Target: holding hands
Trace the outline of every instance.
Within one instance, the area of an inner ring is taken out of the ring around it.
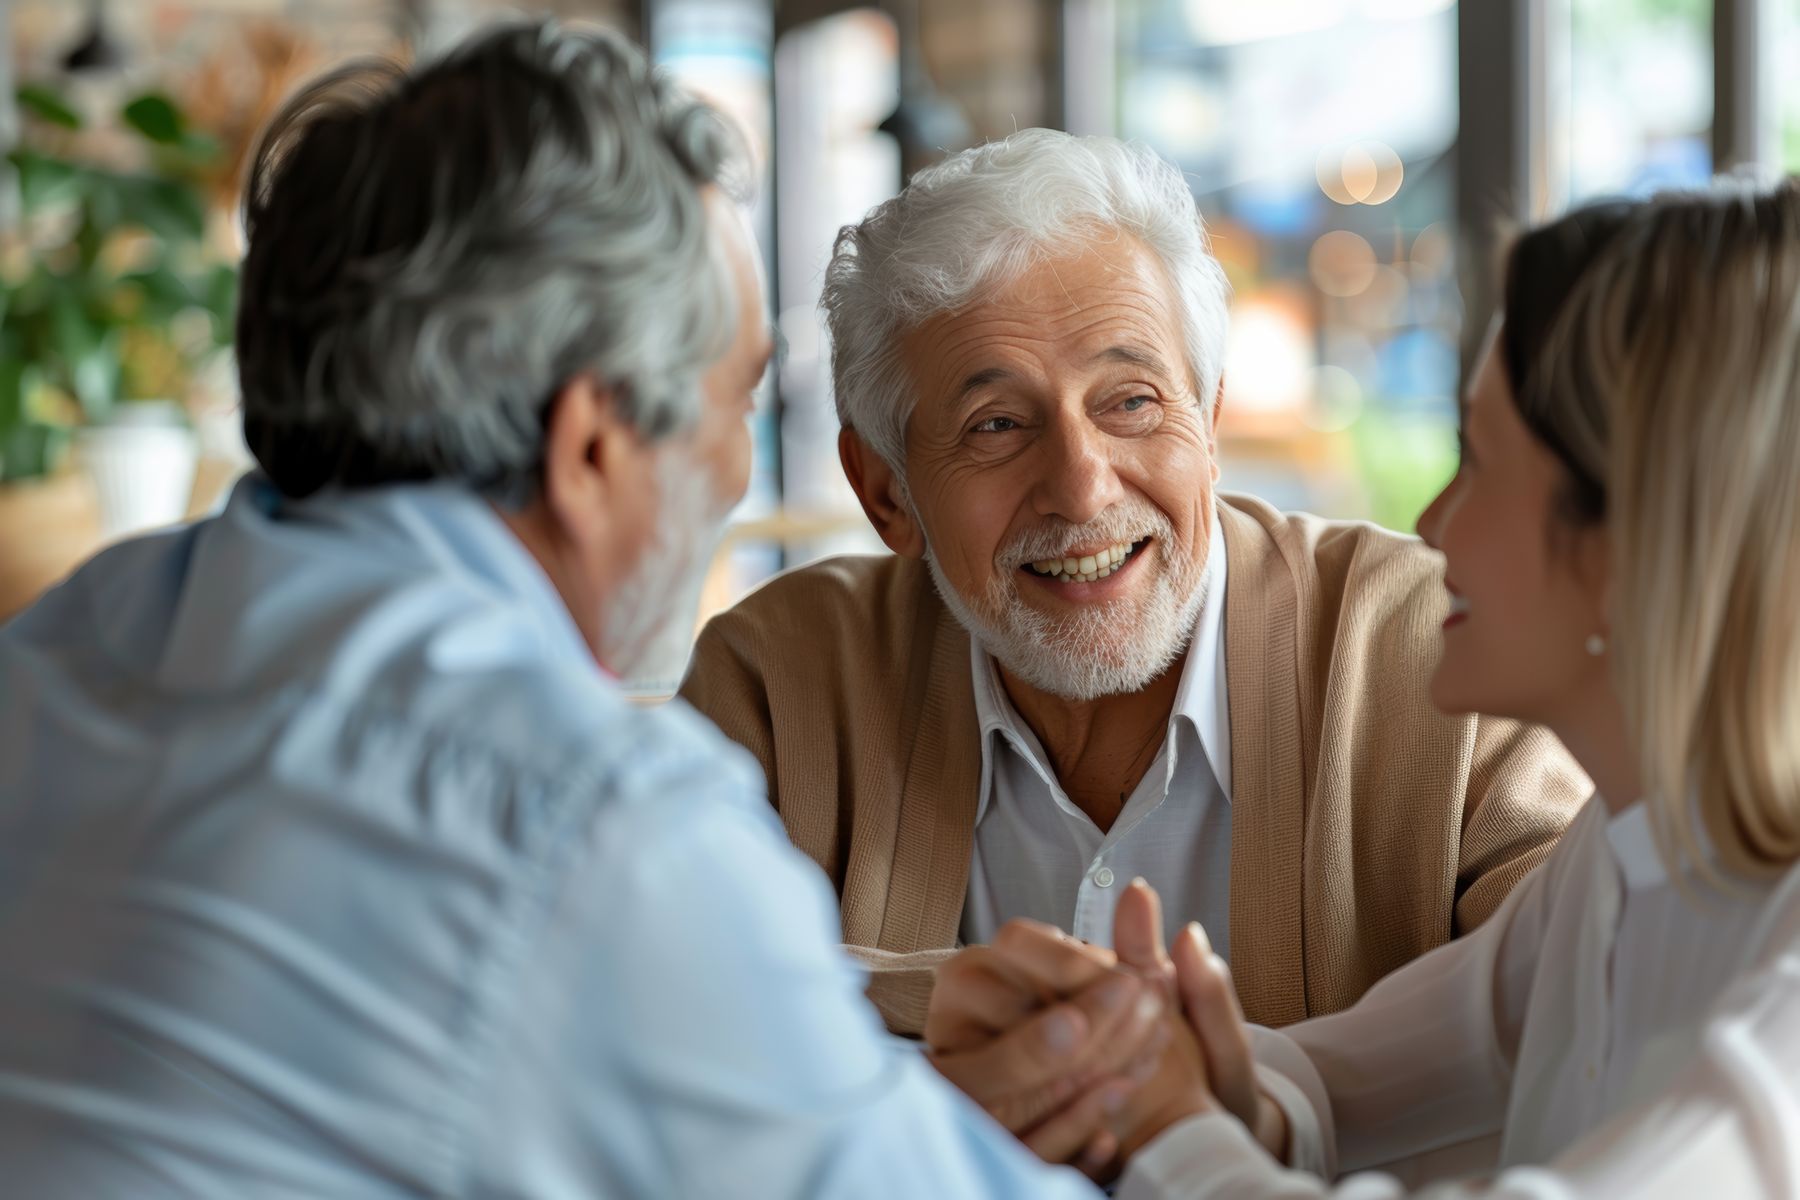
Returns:
[[[1248,1034],[1225,964],[1212,952],[1199,925],[1189,925],[1169,953],[1162,944],[1160,900],[1140,879],[1122,894],[1115,917],[1114,952],[1088,945],[1048,925],[1027,921],[1010,922],[989,946],[968,947],[940,968],[924,1033],[933,1065],[1048,1162],[1072,1162],[1097,1179],[1116,1172],[1118,1165],[1163,1130],[1187,1117],[1223,1110],[1238,1118],[1278,1157],[1285,1152],[1286,1119],[1257,1085]]]

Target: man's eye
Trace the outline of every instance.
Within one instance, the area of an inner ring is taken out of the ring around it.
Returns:
[[[1004,417],[993,417],[979,423],[973,428],[973,432],[984,433],[1005,433],[1017,428],[1016,422],[1010,418]]]
[[[1126,400],[1119,406],[1121,410],[1128,413],[1137,412],[1147,405],[1154,403],[1153,397],[1139,395]]]

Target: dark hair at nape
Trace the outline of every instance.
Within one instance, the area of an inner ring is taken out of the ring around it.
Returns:
[[[1644,203],[1616,198],[1594,202],[1522,234],[1511,244],[1504,258],[1504,300],[1498,350],[1521,418],[1534,436],[1557,456],[1567,472],[1561,514],[1575,525],[1590,525],[1605,518],[1608,498],[1603,465],[1577,447],[1573,428],[1591,415],[1568,411],[1581,398],[1565,396],[1546,386],[1544,357],[1582,277]]]

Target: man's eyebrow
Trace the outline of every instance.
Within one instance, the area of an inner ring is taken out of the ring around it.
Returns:
[[[1090,363],[1105,362],[1115,362],[1139,367],[1152,372],[1164,378],[1168,378],[1170,373],[1162,357],[1148,350],[1128,345],[1115,345],[1102,350],[1090,359]]]
[[[975,372],[965,378],[959,386],[954,401],[959,403],[966,399],[970,393],[986,386],[1013,378],[1012,373],[1003,367],[990,367]]]

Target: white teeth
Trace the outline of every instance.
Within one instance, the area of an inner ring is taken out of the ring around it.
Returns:
[[[1038,574],[1063,582],[1093,582],[1107,577],[1122,565],[1130,554],[1132,543],[1121,543],[1100,549],[1091,555],[1039,560],[1028,565]]]
[[[1464,615],[1468,613],[1469,609],[1468,601],[1463,596],[1452,595],[1450,599],[1450,614],[1455,615]]]

